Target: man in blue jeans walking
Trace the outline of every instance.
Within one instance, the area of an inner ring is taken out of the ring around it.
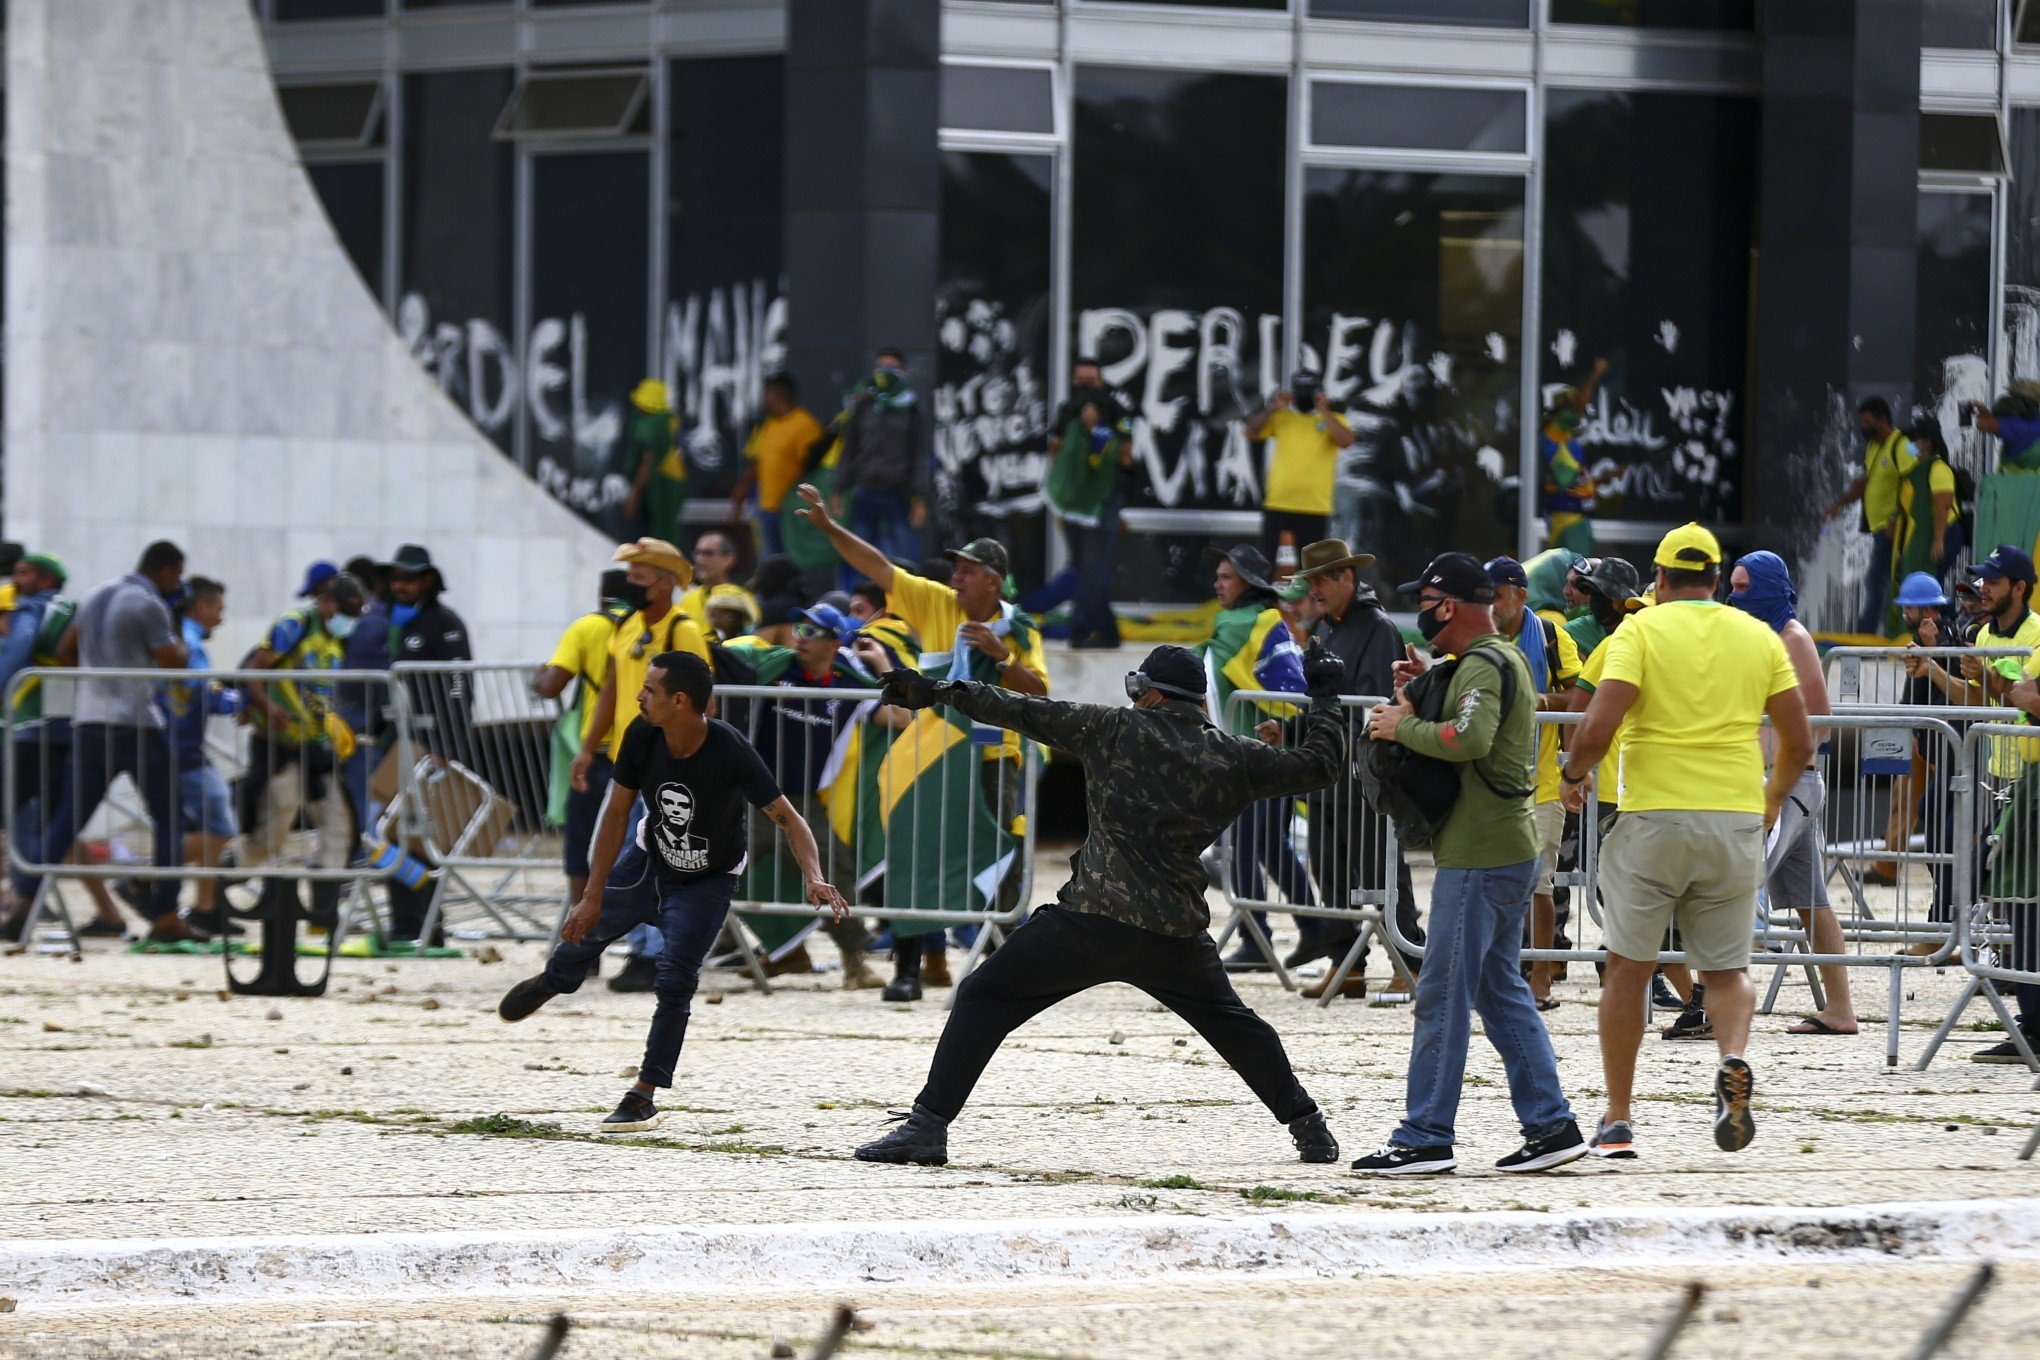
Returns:
[[[1433,560],[1420,579],[1398,588],[1419,602],[1418,627],[1439,655],[1458,658],[1451,673],[1418,678],[1428,669],[1413,647],[1396,667],[1396,699],[1370,713],[1367,736],[1458,765],[1460,792],[1432,842],[1437,867],[1421,984],[1417,990],[1405,1118],[1381,1149],[1352,1163],[1356,1173],[1387,1175],[1441,1174],[1455,1169],[1454,1127],[1471,1035],[1471,1012],[1478,1011],[1487,1037],[1502,1058],[1525,1145],[1495,1164],[1501,1172],[1541,1172],[1580,1158],[1588,1151],[1559,1083],[1553,1051],[1519,958],[1541,846],[1534,819],[1537,689],[1517,648],[1496,630],[1491,607],[1496,592],[1483,562],[1467,553],[1445,553]],[[1419,719],[1407,688],[1447,684],[1438,722]]]
[[[760,756],[732,726],[705,717],[713,691],[712,671],[694,654],[668,651],[653,658],[638,696],[640,716],[629,725],[617,757],[593,846],[586,890],[562,926],[561,940],[542,973],[515,984],[498,1005],[502,1020],[522,1021],[555,996],[577,990],[602,950],[640,924],[656,921],[662,940],[654,988],[657,1003],[637,1081],[601,1127],[605,1133],[653,1128],[662,1118],[653,1100],[656,1089],[671,1086],[703,960],[722,927],[749,844],[746,805],[758,809],[788,836],[809,902],[843,920],[850,912],[843,896],[822,877],[818,848],[806,823],[782,794]],[[624,836],[640,793],[645,809],[627,848]]]

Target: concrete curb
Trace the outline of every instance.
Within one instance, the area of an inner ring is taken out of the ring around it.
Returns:
[[[0,1244],[0,1278],[24,1309],[326,1298],[416,1299],[452,1295],[628,1291],[664,1293],[768,1287],[831,1290],[874,1284],[1037,1284],[1210,1276],[1313,1276],[1591,1266],[1732,1265],[1786,1260],[2040,1258],[2040,1198],[1826,1208],[1724,1208],[1677,1211],[1297,1214],[1239,1217],[1158,1216],[1006,1221],[947,1220],[712,1227],[655,1227],[510,1233],[429,1233],[113,1240],[30,1240]]]

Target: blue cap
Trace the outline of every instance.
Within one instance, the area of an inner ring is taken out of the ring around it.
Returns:
[[[861,625],[832,605],[819,603],[798,612],[797,619],[806,621],[829,631],[841,642],[846,642],[857,632]]]
[[[1491,580],[1495,586],[1510,585],[1527,589],[1529,584],[1527,572],[1523,565],[1513,557],[1499,556],[1488,561],[1485,566]]]
[[[332,561],[320,560],[313,562],[307,569],[304,581],[298,594],[302,598],[315,596],[326,581],[339,574],[339,569]]]
[[[2036,579],[2034,562],[2027,553],[2009,544],[2001,544],[1985,559],[1971,568],[1972,574],[1981,580],[2002,578],[2034,584]]]
[[[1949,602],[1938,579],[1928,572],[1913,572],[1906,576],[1901,583],[1895,601],[1900,607],[1945,607]]]

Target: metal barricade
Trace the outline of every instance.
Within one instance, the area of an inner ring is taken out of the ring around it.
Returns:
[[[369,885],[388,878],[393,865],[363,842],[355,731],[333,711],[334,685],[345,681],[382,691],[381,673],[275,669],[29,668],[12,677],[4,697],[6,819],[11,899],[20,939],[33,942],[45,918],[56,923],[56,943],[77,955],[80,933],[59,882],[80,882],[93,897],[101,922],[117,918],[107,885],[124,889],[159,943],[184,943],[191,927],[181,918],[184,882],[193,883],[194,908],[215,933],[236,933],[229,917],[249,914],[226,897],[227,885],[259,877],[262,969],[252,981],[237,976],[231,961],[239,946],[221,943],[233,989],[316,995],[323,988],[336,950],[357,915],[378,923]],[[299,918],[327,931],[326,970],[310,982],[295,977]],[[310,911],[300,901],[301,884],[309,885]]]
[[[420,832],[405,848],[432,872],[430,889],[401,882],[391,891],[403,899],[422,895],[426,935],[442,931],[461,938],[501,937],[528,941],[550,939],[567,894],[562,865],[568,767],[580,742],[579,705],[569,714],[557,699],[539,696],[533,684],[544,662],[397,662],[390,670],[391,689],[404,697],[406,717],[383,750],[373,786],[384,795],[381,820],[386,838],[395,840],[399,818],[411,817]]]
[[[1285,988],[1296,990],[1259,917],[1274,912],[1304,921],[1345,922],[1355,930],[1326,981],[1320,1005],[1330,1005],[1372,940],[1382,943],[1401,986],[1414,987],[1402,953],[1421,955],[1421,948],[1399,952],[1391,935],[1398,912],[1415,921],[1410,874],[1390,820],[1362,797],[1353,762],[1363,740],[1367,717],[1379,697],[1341,696],[1348,754],[1340,779],[1327,789],[1298,798],[1271,798],[1252,805],[1220,839],[1221,881],[1231,914],[1218,939],[1222,949],[1236,931],[1244,933],[1265,957]],[[1300,696],[1292,693],[1242,690],[1230,695],[1225,718],[1231,732],[1298,714]]]
[[[2030,650],[2016,647],[1904,646],[1837,646],[1822,654],[1830,703],[1838,709],[1859,706],[1880,708],[1906,704],[1913,680],[1904,667],[1909,657],[1927,657],[1954,671],[1965,657],[1987,662],[1995,660],[2023,660],[2031,655]],[[1933,705],[1958,704],[1963,701],[1936,696]]]

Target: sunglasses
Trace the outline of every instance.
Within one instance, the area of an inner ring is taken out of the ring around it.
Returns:
[[[631,659],[636,660],[642,659],[652,643],[653,639],[653,634],[648,628],[633,645],[630,652]]]
[[[793,631],[795,639],[808,641],[835,638],[835,634],[830,630],[815,624],[803,622],[795,625]]]

